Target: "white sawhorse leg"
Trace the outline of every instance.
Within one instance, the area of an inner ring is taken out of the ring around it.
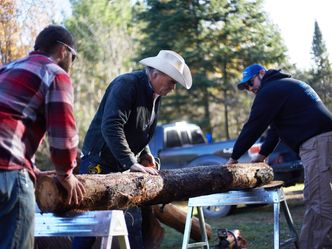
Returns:
[[[279,249],[280,242],[279,239],[280,226],[279,222],[280,216],[280,202],[278,201],[273,203],[274,213],[274,249]]]
[[[124,217],[123,213],[121,210],[122,214],[113,215],[113,217],[110,223],[109,234],[107,237],[102,237],[101,244],[101,249],[110,249],[112,244],[113,238],[113,237],[117,237],[119,242],[120,249],[130,249],[129,239],[128,238],[128,234]]]
[[[209,249],[209,246],[207,234],[205,224],[204,213],[203,215],[202,207],[198,206],[196,207],[197,209],[199,220],[202,242],[193,243],[189,244],[191,228],[193,211],[193,207],[189,206],[188,208],[185,226],[184,235],[182,246],[182,249],[193,248],[197,247],[201,248],[203,247],[207,249]]]
[[[38,213],[35,214],[35,237],[102,237],[101,244],[101,249],[110,249],[112,244],[113,237],[116,236],[119,240],[120,249],[130,249],[128,237],[128,233],[123,213],[121,210],[113,210],[111,211],[94,211],[75,214],[71,214],[63,216],[57,216],[51,213],[46,213],[42,214]]]
[[[182,249],[187,249],[188,247],[189,242],[190,238],[191,224],[192,217],[193,211],[193,207],[188,207],[187,215],[186,220],[184,234],[182,246]]]

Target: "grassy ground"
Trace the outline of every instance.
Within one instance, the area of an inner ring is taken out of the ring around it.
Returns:
[[[218,219],[206,219],[206,222],[211,225],[213,232],[213,236],[209,242],[210,246],[218,244],[217,236],[217,229],[222,228],[226,228],[230,230],[235,229],[239,229],[242,235],[246,238],[249,243],[248,248],[257,249],[269,249],[273,248],[273,207],[270,205],[250,205],[246,206],[238,206],[229,216]],[[284,189],[287,201],[294,223],[296,229],[299,235],[302,222],[304,210],[302,190],[303,190],[303,184],[298,184],[298,185],[290,187]],[[161,248],[164,249],[174,249],[181,248],[183,236],[184,235],[164,225],[165,231],[165,236]],[[282,212],[281,211],[280,228],[280,240],[282,241],[290,237],[289,230],[286,221]],[[177,203],[176,205],[182,209],[186,210],[186,203]],[[291,246],[287,249],[292,249],[296,247]]]

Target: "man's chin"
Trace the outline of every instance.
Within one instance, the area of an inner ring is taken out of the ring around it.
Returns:
[[[68,73],[69,73],[69,66],[68,66],[65,64],[61,62],[58,63],[58,64],[62,69]]]
[[[173,93],[173,90],[169,91],[168,91],[162,94],[159,94],[162,96],[166,96]]]

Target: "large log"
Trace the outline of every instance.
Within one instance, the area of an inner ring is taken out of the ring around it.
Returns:
[[[36,188],[36,197],[38,205],[42,212],[53,212],[57,213],[72,210],[99,210],[122,209],[135,206],[140,206],[167,203],[174,201],[184,200],[192,197],[228,191],[232,189],[238,189],[253,188],[269,182],[273,179],[273,171],[271,167],[264,163],[258,163],[254,164],[240,164],[225,166],[221,165],[205,166],[172,170],[161,170],[159,175],[151,175],[138,172],[113,173],[104,175],[77,175],[77,177],[82,183],[86,190],[85,199],[78,205],[73,204],[71,205],[65,205],[66,192],[58,182],[52,177],[46,176],[39,179]]]

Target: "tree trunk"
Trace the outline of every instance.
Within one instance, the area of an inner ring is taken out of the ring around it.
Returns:
[[[152,175],[136,172],[114,173],[102,175],[77,175],[77,178],[81,181],[85,188],[86,192],[84,200],[78,205],[73,204],[69,205],[65,204],[66,192],[58,182],[53,178],[48,176],[42,177],[38,180],[36,188],[36,197],[39,208],[44,212],[64,212],[72,209],[79,210],[100,210],[121,209],[136,206],[140,206],[167,203],[174,201],[185,200],[191,197],[216,193],[223,192],[233,189],[237,189],[252,188],[270,182],[273,178],[273,169],[264,163],[258,163],[256,164],[241,164],[226,166],[221,165],[196,167],[172,170],[161,170],[159,175]]]

